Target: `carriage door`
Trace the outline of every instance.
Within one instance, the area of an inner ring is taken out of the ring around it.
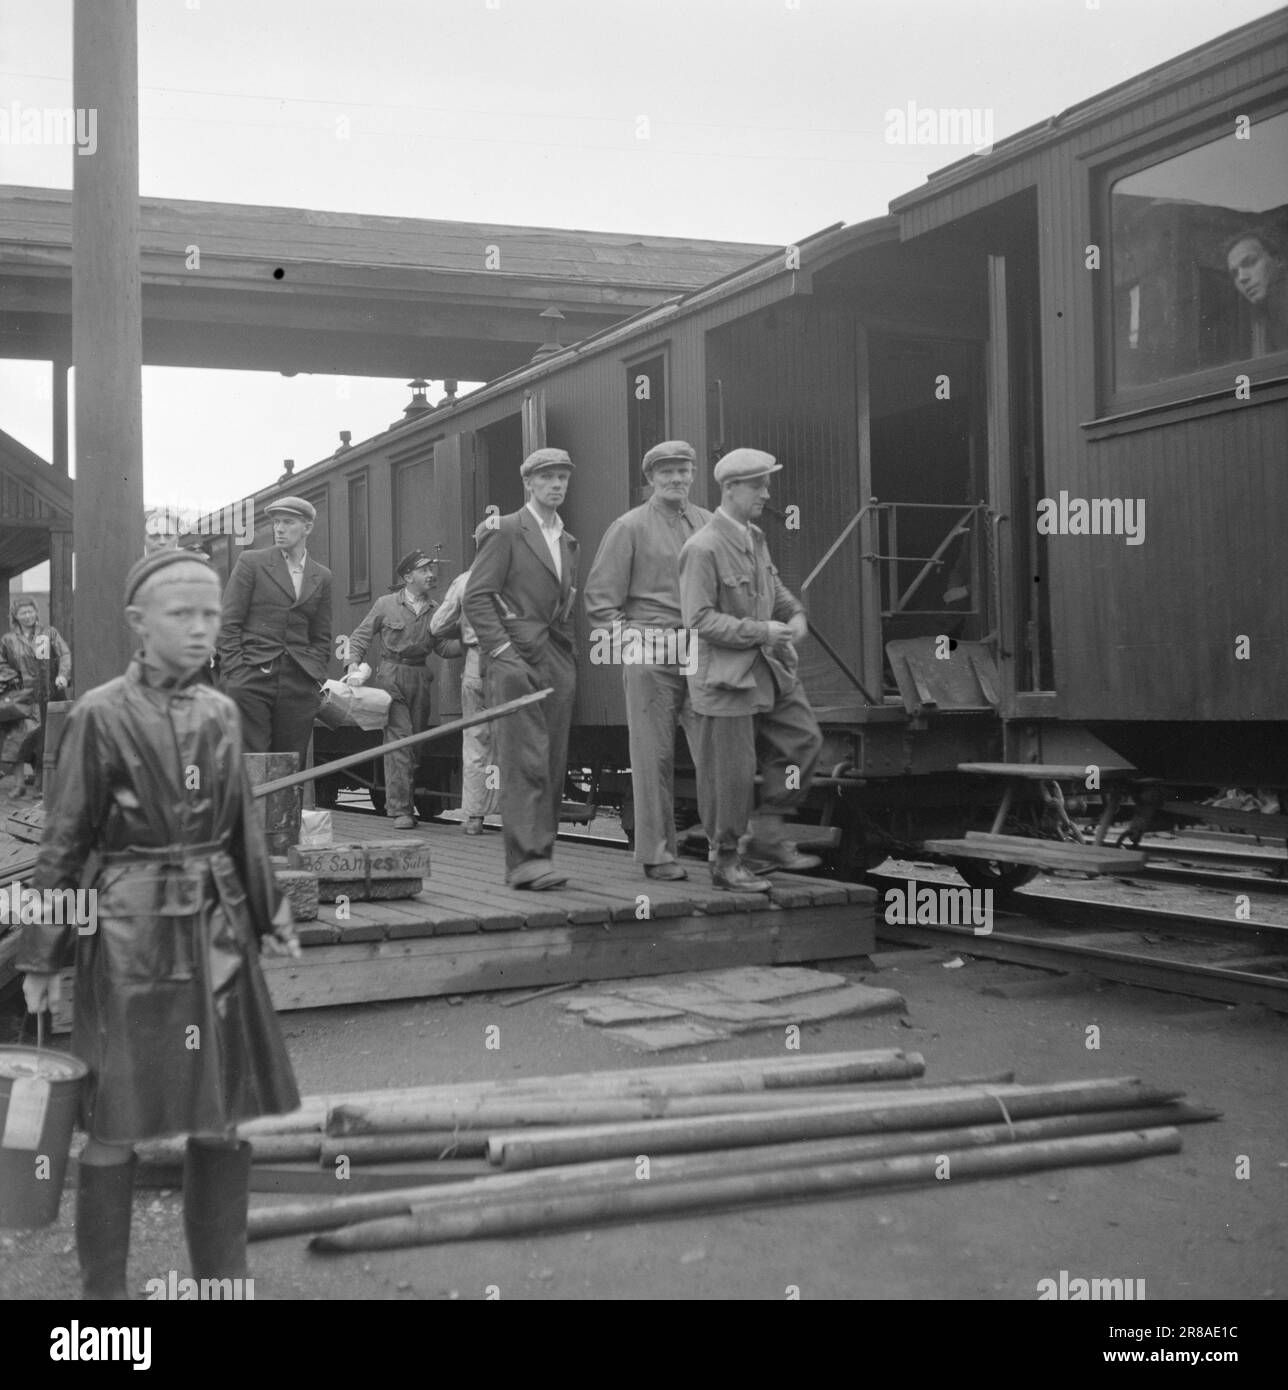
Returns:
[[[989,352],[989,479],[988,560],[994,619],[990,635],[1003,685],[1004,708],[1013,708],[1015,695],[1053,691],[1049,578],[1046,537],[1036,534],[1037,503],[1045,495],[1043,471],[1040,340],[1035,266],[1016,256],[989,256],[990,335]]]

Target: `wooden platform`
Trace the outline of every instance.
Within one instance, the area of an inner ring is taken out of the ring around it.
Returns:
[[[429,843],[432,869],[424,892],[415,899],[351,904],[347,916],[325,903],[316,922],[300,924],[303,959],[264,958],[263,967],[274,1000],[280,1010],[548,985],[739,965],[793,963],[866,954],[874,948],[874,888],[777,873],[771,894],[734,894],[713,888],[704,862],[686,859],[689,880],[667,884],[644,879],[628,852],[603,845],[558,843],[555,864],[570,876],[567,887],[539,894],[505,887],[501,835],[495,829],[470,838],[455,824],[428,824],[411,831],[391,830],[391,820],[336,810],[333,822],[336,843],[412,837]]]

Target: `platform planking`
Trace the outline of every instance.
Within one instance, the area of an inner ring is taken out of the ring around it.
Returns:
[[[686,863],[690,878],[673,884],[646,880],[628,853],[603,844],[559,842],[554,861],[569,877],[568,886],[539,894],[506,887],[500,833],[466,837],[455,823],[433,823],[408,831],[392,830],[389,819],[333,810],[333,833],[337,845],[407,837],[429,842],[432,869],[421,894],[412,899],[320,905],[318,921],[300,924],[302,959],[263,958],[265,975],[275,1003],[282,1010],[629,977],[748,964],[795,963],[867,954],[874,946],[874,888],[794,875],[775,875],[771,894],[733,894],[714,888],[702,861]]]

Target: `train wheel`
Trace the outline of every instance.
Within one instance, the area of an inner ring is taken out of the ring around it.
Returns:
[[[998,894],[1012,892],[1032,880],[1040,872],[1036,866],[996,861],[958,859],[951,861],[954,868],[970,887],[991,890]]]

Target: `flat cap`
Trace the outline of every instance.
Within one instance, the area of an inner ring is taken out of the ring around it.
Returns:
[[[139,588],[155,574],[167,568],[181,564],[195,564],[204,567],[217,582],[219,577],[205,555],[200,551],[167,548],[154,551],[136,562],[127,573],[124,592],[125,604],[131,604]]]
[[[726,454],[717,462],[714,472],[715,481],[720,484],[758,479],[781,470],[783,466],[776,463],[774,456],[764,451],[748,448],[737,448]]]
[[[434,563],[433,559],[421,549],[415,549],[407,554],[398,562],[395,573],[400,576],[404,575],[424,565],[430,565]]]
[[[300,497],[289,496],[274,501],[264,508],[265,515],[271,516],[278,513],[285,514],[310,522],[316,521],[316,510],[312,504]]]
[[[555,448],[542,448],[531,453],[523,463],[521,469],[521,477],[525,480],[537,472],[556,467],[562,467],[571,470],[576,468],[566,450]]]
[[[652,468],[661,462],[674,462],[696,464],[697,459],[696,452],[692,445],[682,440],[660,442],[647,451],[642,460],[642,472],[645,479],[649,478]]]

